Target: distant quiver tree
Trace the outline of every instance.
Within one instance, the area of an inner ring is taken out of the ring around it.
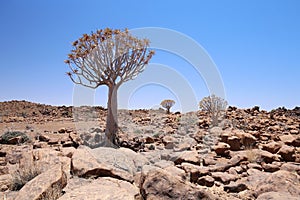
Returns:
[[[206,97],[203,98],[199,103],[199,108],[204,111],[207,111],[211,116],[212,121],[212,125],[214,126],[218,125],[218,119],[223,111],[226,109],[228,104],[227,101],[226,101],[220,97],[218,97],[213,94],[213,95]]]
[[[166,108],[166,111],[168,115],[170,113],[170,109],[174,104],[175,106],[175,101],[174,100],[166,99],[167,100],[163,100],[160,105],[165,108]]]
[[[118,130],[117,109],[117,91],[121,84],[127,81],[134,79],[137,75],[143,71],[153,55],[154,55],[154,51],[148,49],[149,45],[149,40],[145,39],[140,39],[132,35],[127,29],[123,30],[106,28],[98,30],[96,32],[89,34],[84,34],[72,44],[73,48],[65,61],[69,66],[71,70],[67,74],[74,83],[82,85],[94,89],[102,85],[108,86],[108,96],[105,138],[104,146],[119,146],[117,135]]]

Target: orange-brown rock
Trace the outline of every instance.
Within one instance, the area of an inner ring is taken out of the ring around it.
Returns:
[[[43,195],[44,195],[48,192],[49,192],[55,187],[56,187],[61,190],[66,186],[67,182],[67,177],[65,173],[63,172],[62,167],[61,165],[55,165],[55,166],[51,168],[45,172],[39,175],[30,181],[19,191],[17,196],[16,199],[21,200],[37,200],[42,199]]]

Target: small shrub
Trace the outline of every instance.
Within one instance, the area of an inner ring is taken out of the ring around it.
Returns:
[[[31,127],[33,126],[27,125],[25,127],[26,130],[33,130],[35,128]]]
[[[19,142],[22,143],[24,143],[31,140],[29,138],[25,133],[18,131],[9,131],[5,133],[1,136],[0,143],[5,144],[9,144],[9,141],[14,138],[17,137],[21,137]]]
[[[161,134],[159,133],[155,133],[153,136],[153,137],[158,138],[159,138]]]
[[[24,119],[25,118],[27,117],[27,113],[26,112],[22,112],[21,115]]]
[[[246,148],[246,156],[249,162],[252,163],[259,163],[263,160],[261,160],[261,156],[255,151],[254,152],[252,148]]]
[[[143,132],[139,129],[135,129],[134,132],[136,134],[142,134]]]
[[[27,165],[20,168],[19,168],[12,174],[13,176],[12,180],[11,187],[10,189],[13,191],[17,191],[21,189],[26,183],[33,179],[37,176],[42,173],[41,169],[37,166],[35,162],[30,163],[32,164],[25,164]]]

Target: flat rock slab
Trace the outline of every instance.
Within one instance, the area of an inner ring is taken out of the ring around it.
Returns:
[[[81,199],[96,200],[133,200],[139,195],[139,191],[138,188],[131,184],[125,181],[120,180],[108,177],[101,177],[95,180],[94,180],[90,183],[84,185],[73,190],[68,192],[60,198],[58,199],[61,200],[77,200]]]
[[[143,166],[149,164],[149,162],[144,156],[133,151],[127,148],[121,148],[117,149],[104,147],[100,147],[100,148],[91,149],[90,151],[93,156],[97,161],[99,163],[113,166],[113,167],[127,172],[133,175],[137,174],[136,173],[141,171],[142,167]]]
[[[90,177],[110,177],[117,178],[123,180],[130,181],[128,182],[133,182],[133,178],[132,174],[131,174],[125,170],[122,170],[113,166],[113,165],[103,162],[100,163],[89,150],[88,148],[83,148],[81,149],[77,149],[74,153],[72,159],[71,170],[74,175],[87,178]],[[112,155],[110,159],[114,159]]]

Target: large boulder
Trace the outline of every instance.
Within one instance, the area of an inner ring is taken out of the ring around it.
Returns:
[[[271,163],[265,164],[267,163],[262,163],[262,168],[263,168],[265,172],[274,172],[280,170],[280,166],[276,164]]]
[[[241,139],[239,137],[235,136],[230,136],[232,137],[228,137],[227,140],[227,144],[231,145],[230,146],[230,150],[235,151],[241,150],[239,149],[241,148],[240,141]]]
[[[219,142],[218,144],[213,147],[213,148],[217,155],[223,156],[227,156],[229,155],[230,145],[226,143],[222,142]]]
[[[208,192],[195,186],[188,182],[186,182],[179,177],[167,172],[166,170],[160,169],[156,169],[154,170],[147,170],[147,172],[142,172],[141,178],[142,182],[140,184],[140,188],[143,199],[156,200],[160,200],[183,199],[187,199],[191,200],[202,199],[211,200],[218,199]]]
[[[281,170],[285,170],[291,172],[296,172],[299,176],[300,174],[300,163],[284,163],[280,168]]]
[[[61,164],[64,171],[67,175],[69,178],[70,174],[71,164],[71,160],[69,157],[62,155],[61,156],[62,152],[53,150],[54,149],[47,148],[44,148],[40,149],[36,149],[31,152],[28,152],[28,154],[23,154],[23,158],[20,160],[20,164],[28,162],[31,159],[35,160],[34,161],[38,166],[40,170],[45,171],[57,164]]]
[[[137,153],[130,149],[126,148],[122,148],[116,149],[112,148],[100,147],[101,148],[90,149],[89,151],[92,155],[97,161],[99,163],[112,166],[120,170],[122,170],[134,175],[138,172],[140,172],[142,168],[142,166],[149,164],[149,161],[142,155]]]
[[[127,168],[121,169],[120,163],[117,163],[116,159],[118,158],[113,155],[115,154],[108,154],[101,160],[100,156],[103,154],[99,155],[98,156],[98,160],[92,152],[87,148],[80,148],[75,151],[72,157],[72,165],[71,170],[73,174],[78,176],[81,177],[93,177],[106,176],[128,181],[133,183],[133,175],[129,172]],[[110,161],[105,162],[105,159],[110,159]],[[125,162],[127,160],[123,158],[122,158]],[[111,151],[114,152],[115,148]],[[98,150],[100,154],[100,152],[102,151]]]
[[[54,194],[56,195],[60,195],[59,192],[60,194],[62,190],[67,184],[67,177],[63,170],[62,171],[62,166],[59,164],[54,166],[45,172],[39,175],[30,181],[19,191],[17,197],[14,199],[23,200],[39,200],[50,194],[54,192],[53,190],[59,194]]]
[[[240,138],[241,139],[241,143],[246,147],[250,147],[254,146],[257,140],[252,134],[244,132],[245,131],[237,131],[236,134],[236,136]]]
[[[285,161],[291,162],[295,161],[295,155],[294,157],[295,149],[296,148],[287,145],[283,145],[278,152],[279,155],[281,155],[282,159]]]
[[[164,144],[166,149],[173,149],[178,141],[177,139],[169,135],[167,135],[163,137],[162,140],[163,144]]]
[[[291,196],[299,198],[300,194],[300,189],[299,191],[300,185],[300,176],[295,173],[288,172],[288,171],[281,170],[271,174],[265,179],[256,185],[255,190],[255,196],[259,196],[264,193],[268,192],[272,192],[287,193]]]
[[[277,142],[272,141],[268,143],[263,145],[262,148],[262,150],[265,150],[271,153],[273,153],[273,154],[278,152],[278,151],[282,146],[283,145]]]
[[[131,184],[125,181],[120,180],[108,177],[101,177],[95,180],[94,180],[90,183],[85,184],[79,187],[75,188],[70,191],[66,192],[59,200],[77,200],[79,199],[98,200],[134,200],[139,196],[139,192],[138,188]]]
[[[289,145],[296,147],[300,147],[300,136],[290,135],[281,135],[283,136],[279,136],[280,140],[286,144]]]
[[[237,182],[242,183],[243,183],[251,190],[255,190],[258,184],[259,184],[265,180],[269,175],[271,173],[267,173],[260,170],[253,168],[251,168],[247,170],[247,174],[248,176],[242,178]]]

